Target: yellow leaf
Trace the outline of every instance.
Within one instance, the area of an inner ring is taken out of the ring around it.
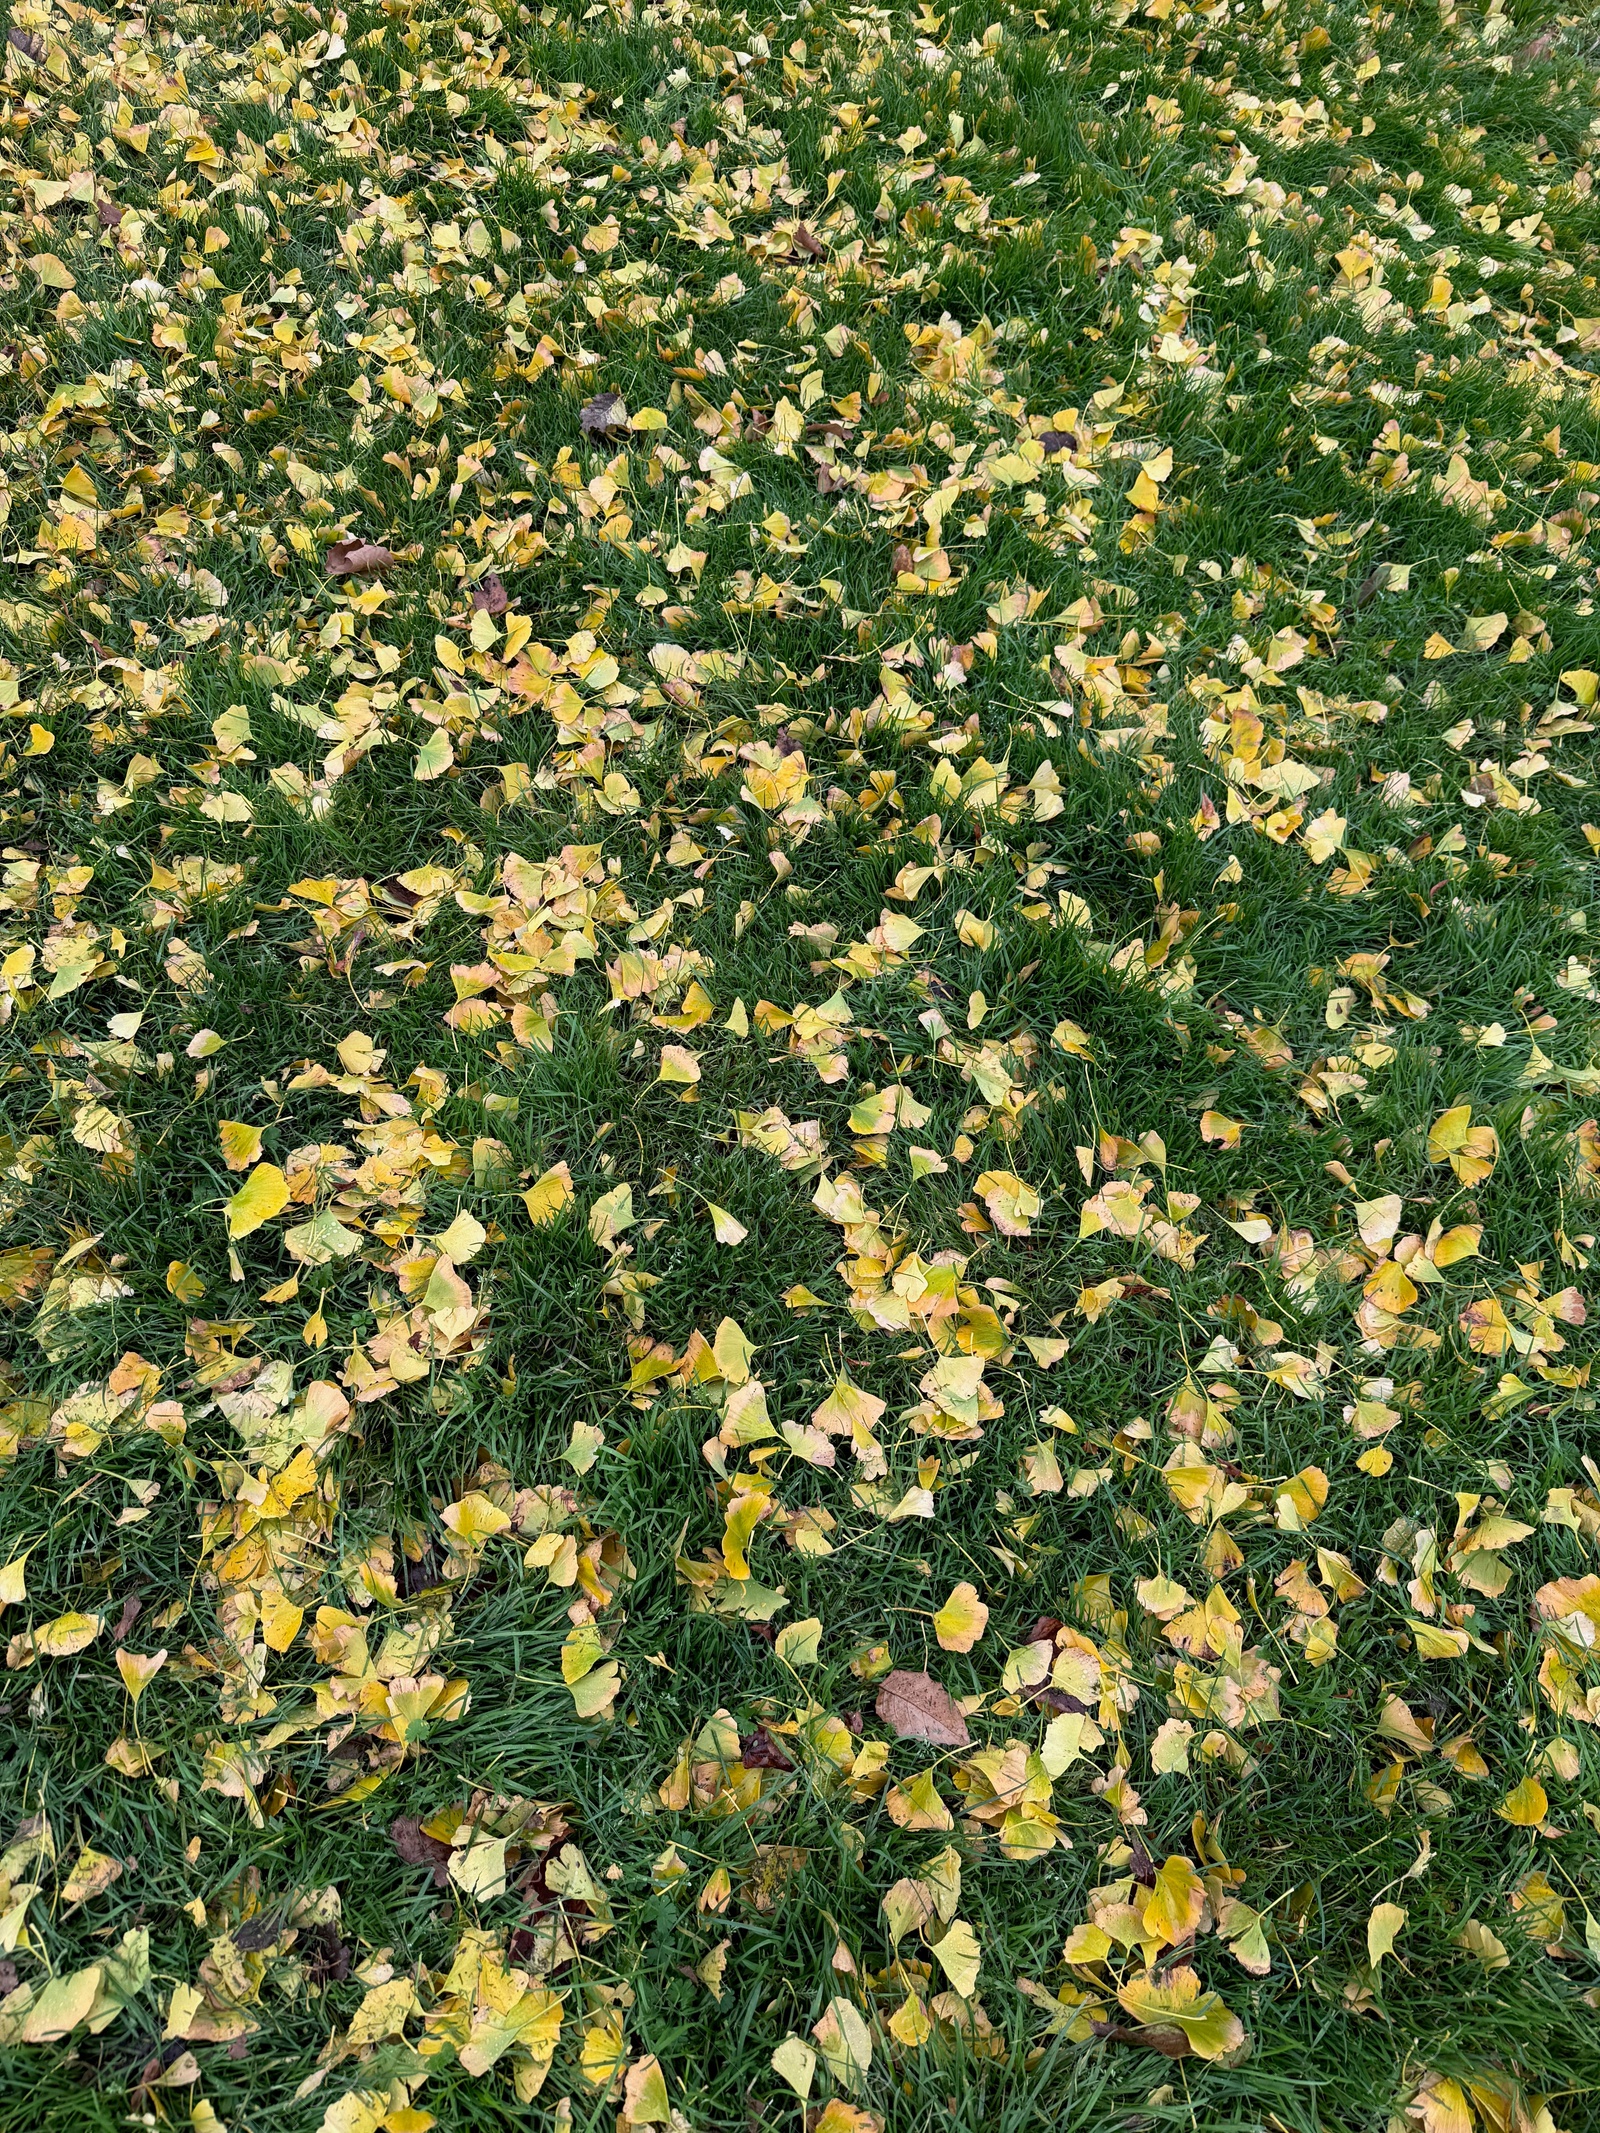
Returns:
[[[227,1204],[227,1226],[230,1239],[239,1240],[251,1234],[280,1213],[289,1202],[289,1188],[283,1172],[275,1164],[263,1163],[257,1166]]]
[[[1121,2005],[1138,2023],[1153,2028],[1178,2029],[1196,2056],[1212,2061],[1237,2050],[1246,2041],[1243,2026],[1216,1993],[1203,1988],[1197,1972],[1185,1965],[1177,1967],[1160,1980],[1152,1973],[1125,1980],[1116,1994]]]
[[[543,1227],[553,1222],[560,1211],[573,1197],[573,1181],[568,1164],[561,1162],[548,1169],[522,1197],[530,1219],[535,1227]]]
[[[444,728],[435,728],[418,751],[413,772],[414,782],[430,782],[438,779],[453,767],[455,759],[450,735]]]
[[[976,1933],[968,1922],[956,1917],[932,1950],[953,1989],[962,1999],[969,1999],[976,1987],[981,1963],[981,1952]]]
[[[1537,1778],[1530,1775],[1524,1777],[1497,1807],[1497,1813],[1516,1827],[1536,1827],[1543,1823],[1548,1811],[1548,1799],[1544,1788]]]
[[[167,1291],[187,1307],[196,1303],[205,1295],[205,1284],[192,1268],[182,1261],[175,1260],[169,1263],[166,1274]]]
[[[144,1655],[133,1653],[125,1647],[119,1647],[116,1653],[116,1663],[128,1693],[131,1704],[136,1708],[145,1688],[166,1663],[168,1655],[165,1649],[153,1654]]]
[[[634,2063],[628,2070],[625,2079],[625,2115],[633,2125],[664,2124],[671,2114],[664,2075],[655,2056],[647,2056]]]
[[[673,1085],[693,1086],[701,1079],[699,1057],[685,1046],[673,1044],[663,1047],[657,1080]]]
[[[1459,1181],[1468,1186],[1481,1182],[1494,1168],[1499,1148],[1498,1136],[1492,1126],[1472,1127],[1470,1105],[1460,1104],[1442,1113],[1430,1128],[1427,1144],[1428,1159],[1433,1163],[1449,1162]]]
[[[1376,1905],[1370,1915],[1367,1926],[1368,1960],[1375,1969],[1384,1956],[1393,1952],[1397,1937],[1407,1923],[1408,1913],[1406,1909],[1392,1902],[1385,1901]]]
[[[914,1992],[908,1992],[906,2000],[889,2018],[888,2026],[891,2033],[902,2046],[914,2049],[920,2047],[932,2035],[932,2025],[925,2008]]]
[[[259,1159],[264,1129],[236,1121],[222,1120],[219,1124],[219,1138],[226,1167],[233,1172],[245,1172]]]
[[[1237,1147],[1246,1122],[1235,1120],[1215,1110],[1207,1110],[1202,1114],[1200,1125],[1202,1139],[1209,1143],[1217,1143],[1227,1150]]]
[[[1417,1302],[1420,1293],[1402,1268],[1394,1260],[1384,1260],[1371,1274],[1364,1285],[1364,1294],[1384,1311],[1397,1315],[1403,1314]]]
[[[32,1634],[32,1646],[35,1653],[47,1657],[58,1658],[76,1655],[94,1641],[102,1628],[102,1616],[70,1611],[46,1624]]]
[[[984,1634],[989,1617],[989,1610],[971,1583],[963,1581],[957,1584],[942,1607],[932,1617],[937,1641],[943,1650],[961,1653],[969,1652]]]
[[[507,1530],[512,1522],[510,1516],[481,1491],[471,1491],[462,1499],[447,1506],[441,1514],[441,1521],[470,1550],[477,1550],[489,1539]]]
[[[799,2037],[790,2033],[772,2053],[770,2062],[773,2069],[803,2101],[809,2096],[817,2060],[816,2052]]]
[[[43,287],[66,291],[74,289],[76,285],[74,275],[55,254],[46,251],[32,254],[25,262]]]
[[[85,1845],[61,1890],[62,1900],[69,1904],[84,1902],[102,1893],[123,1875],[122,1861]]]
[[[1176,1945],[1189,1938],[1198,1927],[1205,1906],[1205,1887],[1188,1859],[1180,1855],[1171,1855],[1156,1872],[1156,1880],[1145,1907],[1143,1921],[1145,1937]]]
[[[721,1245],[734,1247],[744,1242],[748,1235],[747,1228],[725,1209],[708,1200],[705,1204],[706,1210],[711,1219],[716,1241]]]

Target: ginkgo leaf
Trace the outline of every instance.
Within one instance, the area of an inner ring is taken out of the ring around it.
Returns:
[[[809,2097],[818,2055],[803,2039],[791,2033],[773,2051],[770,2062],[773,2069],[802,2100]]]
[[[956,1585],[943,1605],[934,1615],[933,1624],[937,1640],[943,1650],[962,1653],[969,1652],[983,1636],[990,1612],[973,1585],[964,1581]]]
[[[745,1226],[725,1209],[708,1200],[705,1204],[706,1212],[710,1216],[717,1243],[726,1246],[736,1246],[744,1242],[749,1233]]]
[[[1177,2030],[1185,2048],[1205,2060],[1217,2060],[1238,2050],[1244,2042],[1243,2025],[1215,1992],[1205,1988],[1195,1970],[1181,1964],[1159,1979],[1153,1973],[1124,1979],[1116,1994],[1121,2006],[1138,2022],[1155,2030]]]
[[[103,1617],[79,1612],[70,1612],[48,1622],[31,1633],[32,1650],[41,1657],[59,1658],[73,1656],[87,1648],[99,1636],[103,1623]]]
[[[552,1222],[574,1195],[573,1179],[568,1165],[562,1161],[545,1171],[532,1187],[522,1195],[531,1222],[536,1227],[543,1227]]]
[[[953,1990],[963,1999],[970,1999],[976,1987],[981,1965],[981,1952],[976,1932],[967,1921],[957,1918],[949,1924],[942,1935],[933,1945],[933,1953]]]
[[[136,1654],[124,1646],[119,1646],[115,1658],[131,1703],[135,1708],[150,1682],[166,1663],[168,1655],[165,1649],[146,1655]]]
[[[260,1163],[227,1203],[227,1225],[229,1237],[236,1241],[248,1236],[279,1214],[288,1205],[290,1194],[285,1174],[273,1163]]]
[[[1376,1968],[1381,1962],[1384,1956],[1393,1952],[1398,1935],[1407,1923],[1408,1913],[1405,1908],[1390,1901],[1383,1901],[1374,1906],[1367,1923],[1366,1935],[1369,1962]]]
[[[414,781],[421,783],[431,782],[445,775],[455,764],[455,756],[450,734],[443,727],[435,727],[417,752],[413,770]]]
[[[1543,1823],[1548,1813],[1548,1798],[1544,1788],[1537,1778],[1530,1774],[1523,1777],[1499,1804],[1496,1811],[1507,1821],[1518,1827],[1536,1827]]]
[[[440,1513],[441,1521],[469,1549],[479,1549],[492,1537],[509,1529],[512,1522],[509,1515],[480,1491],[472,1491],[460,1500],[449,1505]]]

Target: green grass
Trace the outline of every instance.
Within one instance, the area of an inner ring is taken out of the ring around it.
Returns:
[[[236,2133],[663,2123],[642,2084],[659,2061],[672,2127],[1381,2133],[1600,2124],[1600,1764],[1594,1671],[1547,1587],[1594,1576],[1597,1449],[1582,1312],[1597,1158],[1594,512],[1600,509],[1593,27],[1544,4],[1128,6],[782,16],[692,3],[103,13],[18,0],[0,87],[0,2132],[221,2122]],[[927,1321],[885,1327],[847,1238],[798,1173],[745,1142],[738,1115],[817,1121],[827,1180],[859,1186],[888,1252],[965,1261],[939,1341],[987,1358],[980,1435],[920,1435]],[[1029,1626],[1050,1615],[1095,1641],[1100,1746],[1048,1793],[1059,1841],[1023,1857],[967,1810],[983,1747],[1040,1748],[1051,1711],[1017,1691]],[[441,1886],[393,1840],[485,1797],[560,1805],[549,1856],[514,1849],[505,1887]],[[462,2062],[449,1996],[472,1935],[562,1999],[554,2050],[522,2043],[485,2072]],[[728,1476],[766,1474],[747,1581],[708,1457],[729,1391],[696,1336],[733,1320],[752,1349],[774,1434],[716,1453]],[[1239,1617],[1240,1670],[1277,1669],[1278,1716],[1183,1703],[1186,1653],[1153,1579]],[[1178,1858],[1213,1876],[1197,1937],[1144,1928],[1144,1951],[1070,1937],[1091,1897]],[[568,846],[599,846],[589,956],[498,936],[505,899]],[[884,1899],[949,1846],[982,1966],[964,2007],[941,1971],[939,1929],[891,1937]],[[546,1518],[603,1545],[614,1700],[572,1664],[583,1588],[522,1560]],[[473,591],[494,574],[565,674],[560,723],[498,656],[466,678]],[[320,1435],[296,1400],[371,1386],[375,1343],[397,1309],[432,1312],[437,1352]],[[973,1745],[898,1741],[875,1711],[889,1665],[964,1699]],[[813,1466],[803,1427],[841,1372],[885,1404],[860,1468]],[[1102,1136],[1159,1146],[1108,1152],[1193,1251],[1119,1237],[1079,1211],[1109,1181]],[[1213,1518],[1185,1512],[1172,1402],[1209,1387],[1232,1433],[1213,1442]],[[222,1121],[305,1190],[251,1232],[230,1219]],[[804,2101],[772,2066],[833,2002],[861,2015],[872,2063],[819,2061]],[[1388,1239],[1476,1227],[1477,1252],[1424,1283],[1377,1273]],[[842,1070],[824,1082],[782,1018],[843,993]],[[1174,1971],[1214,1997],[1196,2050],[1139,2009]],[[873,1779],[932,1767],[949,1830],[902,1827]],[[377,1089],[295,1081],[358,1031],[385,1054]],[[678,1760],[717,1712],[742,1759],[693,1757],[716,1804],[671,1805]],[[1458,1177],[1429,1133],[1442,1113],[1494,1128],[1487,1175]],[[462,1683],[389,1742],[381,1674]],[[901,1082],[928,1115],[858,1148],[851,1107]],[[1013,1172],[1040,1196],[1025,1234],[990,1228],[978,1181]],[[1213,1929],[1225,1862],[1263,1937],[1248,1970]],[[960,1581],[990,1609],[965,1653],[940,1647],[932,1615]],[[486,1493],[521,1529],[456,1547],[443,1514]],[[803,750],[792,815],[740,750]],[[461,1213],[469,1315],[429,1244]],[[325,550],[360,535],[398,560],[340,580]],[[1486,1564],[1452,1544],[1497,1509],[1518,1523]],[[925,338],[948,320],[976,371],[941,378]],[[380,1168],[386,1106],[434,1136]],[[1498,1296],[1516,1331],[1493,1353],[1463,1313]],[[630,1185],[634,1226],[596,1242],[590,1209]],[[572,1197],[537,1224],[521,1196],[559,1164]],[[68,1614],[98,1621],[75,1654],[27,1642]],[[696,1101],[658,1077],[664,1044],[697,1054]],[[1187,1770],[1150,1756],[1168,1717],[1193,1723]],[[287,1235],[325,1210],[344,1216],[333,1257]],[[67,1895],[86,1848],[122,1871],[80,1902]],[[592,436],[581,410],[620,393],[635,427]],[[167,1655],[136,1711],[114,1662]],[[1369,1963],[1369,1920],[1406,1913],[1392,1953]],[[462,990],[524,1012],[463,1028]],[[787,1625],[820,1623],[815,1663],[780,1650]],[[1381,1441],[1355,1433],[1360,1399],[1399,1419]]]

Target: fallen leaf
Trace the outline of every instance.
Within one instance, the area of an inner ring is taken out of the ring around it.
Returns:
[[[877,1714],[898,1738],[915,1738],[946,1746],[965,1746],[971,1742],[967,1723],[947,1692],[925,1672],[891,1671],[880,1687],[875,1706]]]

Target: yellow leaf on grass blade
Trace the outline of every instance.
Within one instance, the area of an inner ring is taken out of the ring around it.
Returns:
[[[1159,1869],[1144,1911],[1144,1938],[1157,1938],[1174,1946],[1189,1938],[1198,1928],[1205,1906],[1205,1886],[1186,1857],[1174,1854]]]
[[[1367,1926],[1368,1961],[1376,1969],[1384,1956],[1393,1952],[1397,1937],[1406,1925],[1409,1915],[1406,1909],[1392,1902],[1385,1901],[1376,1905],[1370,1915]]]
[[[773,2069],[802,2100],[809,2097],[817,2060],[816,2052],[798,2036],[791,2032],[773,2051],[770,2063]]]
[[[167,1662],[168,1652],[164,1649],[152,1654],[137,1654],[123,1647],[116,1651],[116,1663],[132,1704],[136,1709],[145,1688]]]
[[[1407,1625],[1412,1631],[1418,1655],[1426,1660],[1448,1660],[1462,1657],[1469,1648],[1469,1639],[1464,1631],[1407,1617]]]
[[[26,1597],[25,1564],[32,1550],[28,1549],[0,1568],[0,1612],[8,1605],[21,1603]]]
[[[873,2054],[872,2035],[863,2017],[852,2001],[839,1995],[831,2000],[811,2032],[835,2081],[850,2088],[859,2088],[871,2065]]]
[[[937,1641],[943,1650],[961,1653],[969,1652],[984,1634],[989,1617],[989,1610],[971,1583],[964,1581],[955,1586],[945,1603],[932,1617]]]
[[[1524,1777],[1497,1807],[1496,1812],[1513,1825],[1519,1827],[1536,1827],[1544,1821],[1548,1810],[1548,1799],[1544,1788],[1537,1778],[1530,1775]]]
[[[1384,1311],[1397,1316],[1406,1312],[1418,1301],[1419,1292],[1402,1267],[1392,1260],[1384,1260],[1371,1274],[1364,1285],[1364,1294]]]
[[[86,2019],[98,1995],[103,1975],[102,1965],[96,1965],[49,1981],[27,2009],[20,2033],[21,2041],[26,2044],[39,2044],[59,2041]]]
[[[221,1147],[226,1167],[233,1172],[246,1172],[259,1159],[263,1137],[263,1129],[248,1124],[230,1120],[221,1120],[218,1128]]]
[[[1181,1965],[1159,1980],[1152,1973],[1126,1980],[1118,1989],[1118,2002],[1141,2026],[1179,2030],[1189,2049],[1205,2060],[1215,2060],[1237,2050],[1246,2040],[1242,2024],[1216,1993],[1204,1988],[1196,1971]]]
[[[662,2124],[670,2118],[670,2108],[664,2075],[655,2056],[647,2056],[632,2064],[625,2077],[625,2116],[633,2125]]]
[[[512,1522],[510,1516],[481,1491],[470,1491],[464,1498],[447,1506],[440,1515],[442,1523],[470,1550],[480,1549],[490,1538],[507,1530]]]
[[[775,1656],[784,1664],[798,1668],[817,1664],[820,1656],[820,1637],[823,1625],[820,1618],[808,1617],[790,1624],[777,1633],[774,1648]]]
[[[1051,1045],[1071,1056],[1093,1061],[1092,1043],[1087,1033],[1075,1022],[1069,1019],[1062,1019],[1051,1032]]]
[[[71,292],[76,287],[74,275],[54,253],[43,251],[31,255],[25,262],[43,287]]]
[[[902,2046],[914,2049],[926,2042],[932,2033],[932,2024],[922,2003],[914,1992],[908,1992],[907,1998],[890,2017],[888,2025],[891,2033]]]
[[[61,1890],[62,1900],[69,1904],[85,1902],[102,1893],[123,1875],[122,1861],[85,1845]]]
[[[981,1952],[977,1936],[972,1926],[963,1919],[954,1919],[932,1950],[953,1989],[962,1999],[969,1999],[975,1989],[981,1965]]]
[[[551,1223],[573,1196],[574,1186],[570,1170],[564,1161],[549,1168],[522,1196],[530,1219],[535,1227],[544,1227]]]
[[[1478,653],[1491,649],[1507,627],[1508,615],[1501,610],[1488,615],[1471,617],[1464,621],[1459,649],[1465,653]]]
[[[166,1286],[169,1293],[186,1306],[196,1304],[205,1295],[205,1284],[192,1268],[182,1261],[174,1260],[169,1263],[166,1273]]]
[[[82,1651],[98,1637],[103,1624],[103,1617],[79,1612],[69,1612],[44,1625],[32,1634],[32,1649],[37,1655],[54,1658],[71,1657]]]
[[[507,1839],[478,1833],[463,1846],[453,1850],[446,1867],[450,1881],[469,1899],[486,1903],[505,1893]]]
[[[670,1085],[689,1086],[697,1084],[701,1077],[699,1056],[686,1047],[678,1044],[663,1046],[657,1079]]]
[[[51,752],[55,744],[55,733],[37,722],[31,722],[29,732],[29,742],[23,753],[31,757],[43,756]]]
[[[1499,1150],[1498,1135],[1492,1126],[1471,1126],[1471,1105],[1461,1104],[1448,1109],[1435,1120],[1428,1134],[1427,1153],[1430,1161],[1436,1163],[1448,1161],[1458,1180],[1469,1188],[1487,1178],[1494,1169]]]
[[[431,782],[446,774],[454,765],[455,759],[450,735],[442,728],[436,728],[419,749],[413,771],[413,781],[418,782]]]
[[[636,1218],[633,1212],[631,1184],[624,1183],[601,1195],[591,1206],[588,1225],[591,1238],[600,1249],[609,1250],[622,1231],[635,1226]]]
[[[1209,1143],[1215,1143],[1228,1150],[1237,1147],[1247,1122],[1235,1120],[1217,1111],[1208,1110],[1202,1114],[1200,1125],[1202,1139]]]
[[[282,1170],[272,1163],[260,1163],[226,1205],[227,1226],[229,1238],[236,1241],[251,1234],[282,1211],[289,1201],[289,1186]]]
[[[747,1229],[727,1210],[708,1200],[704,1205],[711,1220],[717,1244],[733,1247],[743,1243],[748,1235]]]

